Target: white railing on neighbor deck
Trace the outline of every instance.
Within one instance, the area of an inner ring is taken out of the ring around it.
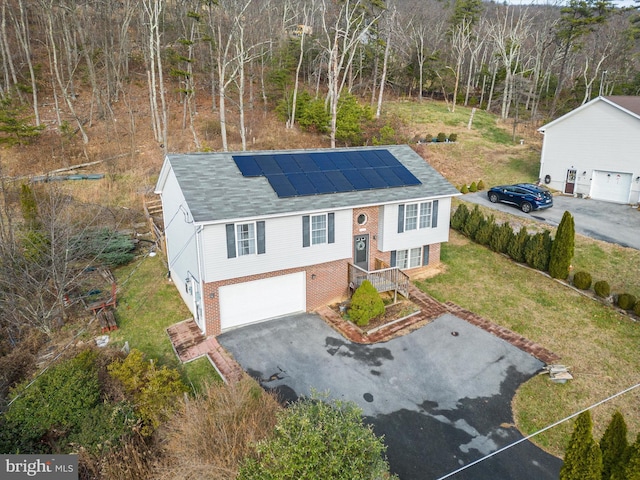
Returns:
[[[408,298],[409,281],[409,277],[397,267],[391,267],[378,270],[368,271],[349,263],[349,282],[350,288],[354,291],[361,285],[364,280],[369,280],[371,284],[375,287],[377,291],[381,293],[391,291],[399,293]]]

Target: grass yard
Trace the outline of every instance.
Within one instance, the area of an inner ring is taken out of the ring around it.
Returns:
[[[419,287],[440,301],[451,301],[550,349],[562,357],[561,363],[570,366],[575,379],[566,384],[554,384],[545,376],[535,377],[520,388],[513,402],[516,423],[524,434],[529,434],[632,385],[637,383],[640,370],[640,324],[610,308],[583,296],[540,273],[518,265],[508,259],[470,241],[452,230],[450,242],[442,246],[441,258],[446,267],[444,274],[417,283]],[[599,439],[607,425],[614,410],[619,408],[629,425],[630,439],[640,432],[640,391],[635,391],[593,410],[595,437]],[[568,422],[536,437],[534,441],[553,454],[562,455],[571,434],[572,423]],[[606,252],[610,247],[600,242],[581,240],[576,252],[588,252],[598,248]],[[594,269],[600,260],[596,257],[579,253],[576,257],[587,270]],[[629,248],[619,254],[631,261],[638,252]]]
[[[176,368],[182,373],[183,379],[195,389],[199,390],[203,382],[221,381],[219,376],[206,358],[201,358],[183,365],[178,360],[173,350],[165,329],[169,326],[191,317],[190,313],[183,302],[174,286],[167,278],[164,260],[161,255],[140,257],[131,264],[115,271],[119,288],[117,316],[119,329],[111,333],[112,341],[117,345],[122,345],[128,340],[130,348],[135,348],[144,352],[147,357],[155,360],[160,364]]]

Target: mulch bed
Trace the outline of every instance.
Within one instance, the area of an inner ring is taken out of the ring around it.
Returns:
[[[412,300],[402,299],[396,303],[385,306],[385,314],[374,318],[366,326],[362,327],[352,324],[364,334],[366,334],[386,325],[405,317],[415,312],[419,312],[419,308]],[[345,321],[349,321],[347,313],[343,314],[340,313],[340,304],[336,304],[331,306],[332,310],[338,313]]]

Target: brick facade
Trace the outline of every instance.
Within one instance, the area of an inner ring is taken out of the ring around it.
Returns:
[[[221,281],[206,283],[203,289],[204,313],[206,321],[206,331],[208,335],[219,335],[221,331],[219,292],[220,287],[290,274],[304,271],[306,275],[306,305],[307,311],[314,311],[323,306],[341,301],[347,298],[349,294],[348,277],[348,264],[352,262],[352,257],[340,260],[292,269],[280,270],[262,274],[242,277]],[[379,217],[381,207],[374,207],[358,208],[353,210],[353,236],[369,234],[369,247],[368,270],[374,270],[380,267],[380,262],[388,266],[390,262],[391,252],[382,252],[378,249]],[[440,243],[430,245],[429,260],[429,266],[440,264]],[[362,214],[366,215],[366,221],[358,225],[358,217]],[[407,274],[414,274],[424,267],[407,270]]]

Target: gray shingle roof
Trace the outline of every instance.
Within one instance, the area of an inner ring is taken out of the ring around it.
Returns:
[[[313,150],[303,150],[199,153],[181,154],[169,154],[166,158],[174,172],[195,222],[215,222],[310,211],[347,208],[358,206],[375,205],[426,198],[452,196],[459,194],[456,188],[407,145],[379,147],[358,147],[357,150],[386,149],[393,155],[421,181],[421,185],[285,198],[279,198],[265,177],[243,177],[233,159],[233,155],[266,153],[270,154],[308,152]],[[354,149],[330,149],[334,152]]]

